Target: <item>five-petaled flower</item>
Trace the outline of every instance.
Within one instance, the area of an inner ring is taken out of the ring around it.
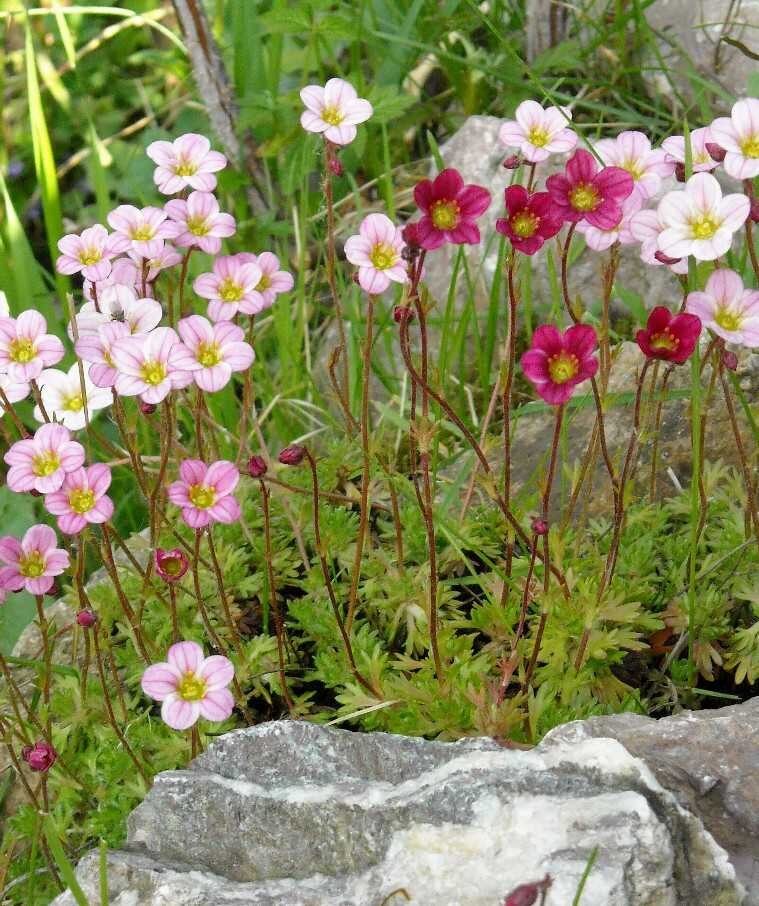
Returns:
[[[370,118],[373,112],[372,105],[366,100],[358,97],[355,89],[347,82],[338,78],[330,78],[325,86],[311,85],[304,87],[300,92],[300,97],[307,109],[302,113],[300,123],[306,131],[323,134],[326,139],[336,145],[347,145],[355,139],[357,133],[356,125],[364,122]]]
[[[165,223],[165,236],[173,239],[179,247],[197,247],[210,254],[217,254],[221,247],[221,239],[233,235],[236,228],[235,220],[230,214],[221,212],[216,197],[208,192],[194,191],[186,199],[172,199],[166,203],[165,210],[170,220]]]
[[[46,509],[57,518],[58,527],[64,534],[78,534],[89,524],[103,524],[111,518],[114,508],[112,500],[106,494],[111,482],[111,470],[106,464],[97,463],[85,468],[80,468],[67,473],[60,489],[46,495],[44,501]]]
[[[402,257],[404,242],[401,229],[383,214],[376,213],[366,216],[359,227],[359,234],[349,237],[345,244],[345,254],[348,261],[358,267],[358,282],[362,289],[369,294],[378,294],[384,292],[389,286],[391,281],[402,284],[408,280],[406,265]]]
[[[215,722],[226,720],[231,714],[234,707],[234,699],[228,688],[234,677],[234,667],[229,659],[218,654],[205,658],[201,646],[191,640],[173,644],[168,650],[166,662],[154,664],[147,668],[142,677],[141,686],[146,695],[162,703],[161,716],[166,724],[176,730],[185,730],[194,725],[200,717]]]
[[[158,548],[155,552],[154,560],[157,574],[165,581],[171,583],[179,581],[186,573],[189,567],[189,560],[187,556],[181,549],[177,548],[169,550]]]
[[[641,131],[623,131],[614,139],[602,139],[593,146],[602,159],[605,165],[617,167],[627,171],[632,176],[634,184],[633,192],[643,201],[654,197],[661,190],[662,178],[672,175],[676,164],[663,149],[652,149],[650,139]]]
[[[622,219],[622,204],[632,193],[634,185],[633,178],[627,171],[617,167],[605,167],[600,169],[594,157],[586,150],[579,148],[568,162],[564,174],[554,174],[547,179],[546,187],[554,204],[566,221],[578,222],[584,219],[590,224],[602,230],[614,229]]]
[[[112,404],[112,394],[107,390],[96,386],[85,370],[83,387],[79,363],[75,362],[67,372],[57,369],[44,369],[38,379],[42,401],[46,411],[43,413],[40,406],[36,405],[33,415],[38,422],[46,421],[45,416],[55,420],[72,430],[78,430],[85,427],[88,418],[92,419],[96,411],[106,408]]]
[[[4,459],[10,467],[7,476],[7,485],[14,492],[24,492],[34,490],[43,494],[58,490],[62,485],[66,474],[81,467],[84,461],[85,453],[83,446],[72,439],[69,429],[61,425],[50,423],[39,427],[33,437],[15,442],[5,454]]]
[[[572,113],[568,108],[550,107],[544,109],[535,100],[527,100],[519,104],[515,112],[515,121],[507,121],[500,127],[499,136],[500,143],[507,147],[517,147],[524,158],[531,163],[538,163],[545,160],[553,153],[566,153],[573,150],[577,143],[577,136],[568,126],[572,118]]]
[[[97,388],[109,388],[115,385],[118,374],[111,356],[111,349],[114,343],[123,338],[132,335],[129,326],[123,322],[113,321],[98,328],[96,332],[89,332],[82,336],[76,341],[75,350],[81,360],[89,364],[88,377]]]
[[[531,348],[522,355],[521,366],[527,379],[531,382],[540,396],[551,405],[562,405],[570,399],[577,385],[595,375],[598,367],[598,360],[593,354],[597,344],[596,332],[591,326],[579,324],[569,327],[563,334],[553,325],[538,326],[533,335]]]
[[[745,288],[740,276],[734,271],[724,268],[719,268],[713,272],[707,281],[704,291],[695,291],[688,294],[686,301],[686,311],[699,317],[703,325],[725,340],[751,348],[759,348],[759,290]]]
[[[693,173],[711,171],[717,167],[718,163],[712,156],[706,146],[714,140],[708,127],[701,127],[690,132],[689,139],[691,154],[691,167]],[[662,143],[662,149],[672,162],[684,165],[686,161],[685,144],[685,138],[681,135],[667,137]]]
[[[34,595],[43,595],[51,589],[54,583],[54,577],[63,573],[69,566],[69,554],[64,550],[56,547],[57,539],[54,530],[47,525],[37,524],[28,529],[20,541],[11,535],[0,538],[0,561],[6,564],[0,571],[0,586],[10,591],[18,591],[23,589]]]
[[[6,373],[11,381],[17,383],[28,382],[37,378],[44,368],[55,364],[62,359],[64,352],[63,344],[56,336],[45,333],[47,324],[43,316],[31,309],[23,312],[16,318],[0,317],[0,373]]]
[[[177,347],[174,362],[177,368],[191,373],[196,385],[207,392],[215,392],[223,388],[230,380],[233,372],[243,371],[250,367],[254,359],[254,350],[244,339],[243,329],[229,321],[220,321],[213,324],[200,315],[192,315],[179,321],[178,331],[183,343]]]
[[[164,209],[153,207],[147,207],[140,209],[131,205],[120,205],[108,214],[107,221],[114,231],[113,236],[123,236],[129,244],[128,247],[143,258],[152,258],[161,254],[164,246],[163,237],[167,235],[165,225],[167,214]]]
[[[709,173],[695,173],[687,182],[683,190],[670,192],[663,197],[658,206],[658,216],[664,228],[658,238],[658,250],[671,259],[692,255],[698,260],[711,261],[726,253],[731,244],[733,234],[742,226],[749,214],[750,202],[745,195],[736,193],[723,196],[721,187],[715,177]]]
[[[193,288],[196,294],[210,301],[207,314],[212,321],[230,320],[239,312],[246,314],[256,314],[265,308],[264,298],[257,289],[263,277],[261,269],[255,260],[250,261],[251,256],[245,253],[240,253],[235,255],[221,256],[214,259],[212,272],[199,275],[194,281]]]
[[[119,293],[108,294],[107,300],[98,303],[88,302],[83,305],[76,317],[77,329],[80,337],[97,332],[100,327],[114,322],[126,324],[130,334],[147,334],[160,323],[164,313],[159,302],[150,298],[136,298],[134,293],[122,286]]]
[[[178,367],[177,360],[183,353],[179,339],[175,331],[169,327],[158,327],[145,336],[130,336],[117,340],[111,347],[110,356],[118,373],[115,388],[118,394],[126,396],[138,395],[143,402],[155,404],[160,402],[173,390],[187,387],[192,381],[192,374]]]
[[[737,101],[732,107],[730,117],[717,118],[710,126],[712,140],[726,151],[724,162],[725,171],[736,179],[745,180],[759,176],[759,98],[746,98]]]
[[[211,149],[209,140],[201,134],[187,133],[170,142],[166,141],[155,141],[146,148],[147,156],[157,164],[154,174],[154,181],[161,192],[168,195],[175,194],[187,187],[204,192],[210,192],[215,189],[217,180],[214,174],[224,168],[227,162],[224,155]]]
[[[558,233],[564,222],[563,217],[554,206],[547,192],[530,193],[519,184],[505,188],[504,196],[507,217],[496,221],[496,230],[510,239],[514,248],[525,254],[532,255],[542,247],[546,239],[553,237]]]
[[[96,224],[84,230],[80,235],[70,234],[62,237],[58,242],[58,249],[62,253],[56,260],[56,269],[63,274],[70,275],[81,272],[84,278],[93,282],[107,278],[111,270],[110,259],[123,252],[130,246],[130,240],[121,233],[109,234],[102,224]]]
[[[490,207],[491,195],[484,187],[472,184],[465,184],[459,171],[451,167],[440,172],[433,180],[425,179],[418,183],[414,190],[414,199],[422,214],[420,220],[416,222],[417,239],[421,247],[426,250],[437,249],[447,242],[458,244],[476,244],[480,242],[480,231],[475,221]]]
[[[646,357],[668,361],[674,364],[682,364],[689,358],[696,346],[702,327],[700,319],[693,314],[685,313],[672,314],[668,309],[662,306],[657,306],[651,312],[648,318],[646,328],[639,330],[636,335],[637,344]]]
[[[233,493],[239,481],[239,472],[232,462],[221,460],[207,465],[199,460],[184,460],[180,466],[180,479],[169,486],[168,491],[169,500],[182,509],[182,517],[187,525],[195,529],[202,529],[212,522],[233,523],[240,517],[240,507]]]

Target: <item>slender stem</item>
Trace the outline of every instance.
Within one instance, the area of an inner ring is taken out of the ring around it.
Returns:
[[[507,278],[509,302],[509,328],[507,354],[507,367],[502,396],[503,420],[503,457],[504,461],[503,496],[506,508],[511,509],[511,401],[516,359],[517,321],[517,297],[514,282],[514,270],[516,262],[516,251],[512,250],[507,270]],[[502,605],[504,605],[511,576],[513,553],[513,543],[509,537],[506,548],[506,580],[503,590]]]
[[[30,385],[33,395],[38,406],[43,419],[48,424],[51,420],[45,406],[39,386],[35,380],[31,380]]]
[[[666,392],[667,383],[674,370],[675,366],[670,365],[663,374],[659,392],[659,399],[655,413],[653,431],[653,443],[651,461],[651,468],[649,488],[649,501],[653,504],[656,494],[659,441],[661,421]]]
[[[239,628],[232,617],[228,598],[224,583],[223,576],[218,559],[213,538],[210,524],[206,530],[208,545],[214,572],[216,578],[220,599],[229,631],[231,636],[233,645],[242,663],[244,660],[244,655]]]
[[[190,257],[194,249],[194,246],[189,246],[182,260],[179,284],[179,307],[180,317],[185,317],[189,313],[185,306],[185,287]]]
[[[102,534],[103,542],[101,548],[104,564],[111,580],[122,610],[128,621],[134,635],[136,647],[147,666],[152,662],[140,624],[119,579],[109,535],[108,525],[104,525]],[[83,599],[82,588],[82,578],[77,569],[76,586],[79,593],[80,603]],[[82,558],[86,540],[81,535],[80,540],[80,551]]]
[[[0,403],[2,403],[2,410],[10,415],[12,421],[18,433],[22,439],[29,437],[29,433],[20,419],[15,410],[12,403],[9,400],[4,390],[0,386]]]
[[[242,408],[239,432],[239,443],[236,461],[239,469],[245,456],[249,449],[248,440],[248,423],[250,412],[252,405],[252,372],[250,366],[245,372],[243,382],[243,391]],[[252,347],[253,343],[255,316],[250,314],[249,318],[247,340],[248,344]]]
[[[47,732],[50,736],[52,729],[52,716],[50,710],[50,690],[52,671],[52,655],[49,637],[49,626],[44,607],[44,596],[36,594],[35,599],[41,638],[43,646],[43,652],[44,664],[42,697],[45,708]]]
[[[181,636],[178,623],[177,608],[176,587],[172,581],[169,585],[170,616],[172,628],[172,640],[174,644],[181,640]]]

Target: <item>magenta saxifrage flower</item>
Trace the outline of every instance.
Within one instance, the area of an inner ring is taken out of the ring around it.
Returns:
[[[229,321],[220,321],[213,324],[200,315],[192,315],[179,321],[178,331],[183,343],[178,346],[174,362],[179,369],[190,372],[197,386],[208,392],[215,392],[223,388],[230,380],[233,372],[243,371],[250,367],[254,359],[254,350],[244,339],[243,329]]]
[[[711,124],[710,129],[713,141],[727,152],[724,161],[724,169],[729,175],[741,180],[751,179],[759,175],[759,98],[745,98],[737,101],[732,107],[730,117],[720,117]]]
[[[23,589],[34,595],[43,595],[51,589],[54,583],[54,577],[63,573],[69,566],[69,554],[64,550],[56,547],[57,539],[54,530],[47,525],[37,524],[27,530],[21,541],[11,535],[0,538],[0,561],[6,564],[0,571],[0,585],[11,592]]]
[[[129,326],[122,322],[114,321],[98,328],[96,332],[89,332],[79,338],[75,344],[75,350],[77,355],[81,360],[89,365],[88,376],[96,388],[109,388],[115,385],[118,374],[110,354],[111,349],[114,343],[125,337],[132,336]]]
[[[114,508],[112,499],[105,495],[111,483],[111,470],[106,464],[97,463],[85,468],[80,468],[66,474],[63,484],[59,490],[46,494],[44,504],[49,513],[56,516],[59,529],[66,534],[78,534],[89,524],[103,524],[111,518]]]
[[[602,159],[605,165],[617,167],[626,171],[632,176],[634,185],[633,193],[639,196],[642,201],[652,198],[661,190],[663,178],[671,176],[675,168],[675,163],[663,149],[652,149],[650,139],[641,131],[624,131],[614,139],[603,139],[594,144],[595,149]]]
[[[414,199],[422,214],[420,220],[416,222],[417,237],[421,248],[428,250],[437,249],[447,242],[458,244],[476,244],[480,242],[480,231],[475,221],[490,207],[491,195],[484,187],[473,184],[465,185],[460,172],[452,167],[442,170],[433,180],[426,179],[418,183],[414,190]]]
[[[86,426],[85,403],[88,417],[92,419],[97,411],[109,407],[112,403],[112,394],[107,390],[95,386],[85,370],[84,377],[84,395],[78,363],[75,362],[67,372],[57,369],[44,369],[38,379],[42,400],[48,417],[55,420],[72,430],[80,430]],[[40,407],[36,406],[33,413],[36,420],[40,422],[45,421]]]
[[[50,423],[39,427],[33,437],[15,442],[5,454],[3,459],[10,468],[7,475],[7,485],[14,492],[24,492],[34,490],[43,494],[58,490],[62,485],[66,474],[81,467],[85,458],[85,451],[81,444],[72,440],[69,429],[61,425]]]
[[[337,77],[328,80],[325,86],[311,85],[304,87],[300,92],[300,97],[306,108],[300,119],[302,127],[309,132],[323,134],[326,139],[336,145],[345,146],[355,139],[357,133],[356,126],[368,120],[373,112],[372,105],[366,100],[358,97],[355,88],[347,82]]]
[[[636,240],[631,230],[631,220],[640,210],[642,203],[641,197],[634,192],[622,204],[622,217],[618,224],[610,229],[604,231],[582,219],[577,225],[577,232],[583,236],[588,247],[596,251],[603,251],[611,247],[614,243],[618,242],[622,245],[633,244]]]
[[[173,239],[179,247],[197,247],[210,254],[217,254],[221,247],[221,239],[233,235],[236,228],[235,220],[230,214],[220,212],[219,205],[215,196],[207,192],[196,191],[189,194],[187,199],[172,199],[166,203],[165,210],[170,219],[165,226],[165,236]]]
[[[32,771],[43,773],[48,771],[53,765],[57,759],[57,753],[53,746],[44,740],[39,740],[32,746],[24,746],[21,751],[21,757],[27,764]]]
[[[568,127],[573,115],[568,108],[549,107],[544,109],[536,101],[528,100],[519,104],[515,112],[515,121],[504,122],[499,131],[499,141],[506,147],[517,147],[521,155],[530,163],[544,162],[551,154],[572,152],[577,143],[577,135]]]
[[[246,314],[256,314],[266,307],[263,297],[257,289],[263,275],[261,269],[255,261],[250,261],[245,253],[235,255],[219,256],[214,259],[212,272],[199,275],[193,283],[194,293],[210,301],[208,313],[212,321],[230,320],[239,312]]]
[[[227,161],[225,156],[219,152],[211,150],[210,142],[203,134],[187,133],[172,141],[154,141],[146,149],[147,156],[157,164],[154,174],[154,181],[161,193],[169,195],[178,193],[187,187],[204,192],[212,192],[218,183],[215,174],[226,166]]]
[[[593,354],[597,344],[596,332],[591,326],[579,324],[569,327],[563,334],[553,325],[540,325],[533,334],[531,348],[521,356],[521,368],[542,399],[552,405],[562,405],[570,399],[577,385],[593,377],[598,369],[598,361]]]
[[[146,695],[162,703],[161,716],[166,724],[176,730],[185,730],[194,725],[200,717],[215,722],[223,721],[230,716],[234,707],[234,699],[228,688],[234,677],[234,667],[230,660],[224,656],[216,655],[205,658],[201,646],[191,640],[173,644],[168,650],[166,662],[154,664],[147,668],[142,677],[141,686]]]
[[[658,306],[653,309],[648,318],[646,328],[639,330],[636,334],[636,340],[641,350],[648,358],[668,361],[674,364],[682,364],[688,359],[694,350],[701,332],[701,320],[693,314],[685,313],[672,314],[666,307]]]
[[[131,335],[147,334],[160,324],[163,316],[163,311],[160,303],[150,298],[136,298],[133,293],[124,287],[122,293],[110,295],[106,301],[99,302],[97,307],[94,302],[84,303],[76,316],[77,329],[80,337],[97,332],[101,327],[113,323],[124,323]]]
[[[168,215],[163,209],[151,206],[140,209],[131,205],[120,205],[107,215],[108,224],[114,231],[113,236],[122,236],[130,244],[126,247],[132,250],[144,258],[151,258],[161,253],[164,244],[163,240],[165,233],[165,222]]]
[[[602,230],[614,229],[622,218],[622,202],[632,194],[634,184],[632,176],[625,170],[617,167],[600,168],[592,155],[584,149],[578,149],[568,162],[564,174],[555,174],[547,178],[546,187],[554,204],[565,220],[575,223],[584,220]]]
[[[185,575],[189,568],[189,560],[187,556],[181,549],[177,548],[169,550],[158,548],[155,552],[154,558],[156,571],[163,580],[170,583],[179,581]]]
[[[25,310],[17,318],[0,317],[0,373],[6,373],[11,381],[16,383],[27,382],[36,379],[44,368],[54,365],[63,358],[64,350],[62,342],[56,336],[46,333],[47,323],[43,316],[33,310]]]
[[[348,261],[358,267],[358,283],[365,292],[376,295],[385,291],[390,285],[391,281],[401,284],[408,280],[406,264],[402,257],[404,242],[401,229],[383,214],[373,213],[364,218],[359,228],[359,233],[348,238],[345,244],[345,254]]]
[[[55,266],[59,273],[70,275],[82,272],[83,277],[91,281],[97,281],[107,278],[111,270],[110,259],[123,252],[129,247],[130,241],[125,235],[115,233],[110,235],[102,224],[96,224],[82,231],[81,235],[71,234],[62,237],[58,242],[58,248],[62,254],[57,258]]]
[[[507,217],[496,221],[496,231],[509,238],[514,248],[525,254],[532,255],[542,247],[545,241],[558,233],[564,222],[563,218],[553,205],[548,192],[529,193],[523,186],[515,185],[505,189],[504,196]]]
[[[146,335],[125,337],[112,344],[110,355],[118,374],[115,385],[116,393],[126,396],[139,396],[143,402],[155,404],[161,402],[172,390],[184,388],[192,382],[192,374],[179,368],[176,363],[181,353],[179,337],[171,327],[157,327]]]
[[[711,171],[717,167],[719,163],[710,155],[707,145],[714,141],[708,126],[693,130],[689,135],[691,152],[692,173]],[[685,165],[686,160],[685,149],[685,138],[681,135],[667,137],[662,143],[662,149],[673,162]]]
[[[741,277],[734,271],[724,268],[719,268],[712,273],[707,282],[704,291],[695,291],[688,294],[686,301],[686,311],[700,318],[703,325],[725,340],[750,348],[759,348],[759,290],[745,288]]]
[[[658,249],[669,258],[678,258],[691,255],[698,260],[711,261],[726,253],[730,247],[733,235],[744,223],[750,212],[750,201],[745,195],[736,193],[723,196],[721,187],[715,177],[709,173],[697,173],[689,178],[683,190],[670,192],[663,197],[657,208],[659,218],[664,228],[658,238]]]
[[[180,479],[169,486],[168,491],[169,500],[182,509],[182,516],[186,524],[192,528],[199,529],[206,527],[212,522],[233,523],[240,517],[240,505],[232,495],[239,481],[239,472],[232,462],[221,460],[207,465],[199,460],[184,460],[180,466]]]

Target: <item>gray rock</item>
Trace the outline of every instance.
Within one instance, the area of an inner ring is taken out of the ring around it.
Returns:
[[[110,902],[115,906],[207,906],[231,903],[265,906],[376,906],[407,901],[398,891],[405,890],[412,903],[440,906],[498,906],[515,886],[551,875],[554,881],[544,906],[566,906],[571,903],[590,855],[597,848],[597,860],[585,887],[584,902],[592,906],[739,906],[745,897],[726,855],[701,824],[660,785],[646,766],[613,740],[591,739],[564,744],[556,740],[530,751],[507,750],[484,738],[445,743],[380,734],[360,734],[286,721],[226,734],[185,770],[159,774],[151,792],[131,816],[126,849],[109,856]],[[81,862],[77,873],[87,896],[97,896],[97,860],[92,854]],[[54,901],[59,906],[74,904],[69,893]]]

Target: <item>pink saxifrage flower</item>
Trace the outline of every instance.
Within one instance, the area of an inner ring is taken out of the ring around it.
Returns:
[[[183,388],[192,382],[192,374],[179,368],[176,363],[181,353],[181,344],[175,331],[169,327],[158,327],[145,336],[121,338],[112,345],[110,355],[118,374],[115,385],[116,392],[125,396],[139,396],[145,403],[158,404],[173,390]]]
[[[118,374],[111,356],[111,347],[120,339],[131,336],[131,332],[129,326],[123,322],[113,321],[98,328],[96,332],[89,332],[79,338],[75,345],[76,354],[82,361],[89,364],[88,376],[94,385],[99,388],[110,388],[115,385]]]
[[[63,343],[54,335],[46,334],[47,324],[43,316],[33,310],[25,310],[17,318],[0,317],[0,373],[6,373],[13,383],[29,382],[36,379],[44,368],[54,365],[62,359],[64,352]]]
[[[262,295],[264,302],[264,308],[269,308],[274,304],[277,296],[291,290],[294,285],[294,277],[288,272],[280,269],[280,262],[278,257],[273,253],[266,251],[256,255],[249,253],[240,253],[239,257],[247,262],[257,264],[261,271],[262,277],[256,289]]]
[[[39,427],[33,437],[15,442],[5,454],[4,460],[10,467],[7,476],[8,487],[15,492],[24,492],[34,490],[43,494],[58,490],[62,485],[66,474],[81,467],[85,457],[85,451],[81,444],[72,440],[69,429],[61,425],[50,423]]]
[[[169,486],[168,491],[169,501],[182,508],[182,516],[187,525],[195,529],[202,529],[212,522],[233,523],[240,517],[240,505],[232,495],[239,481],[239,472],[232,462],[221,460],[207,465],[199,460],[184,460],[180,466],[180,479]]]
[[[169,195],[177,193],[186,187],[204,192],[210,192],[215,189],[217,181],[215,174],[226,166],[227,161],[225,156],[219,152],[211,150],[210,142],[205,136],[193,133],[187,133],[170,142],[166,141],[155,141],[146,148],[146,155],[157,164],[154,174],[154,182],[162,193]]]
[[[300,97],[306,108],[299,119],[305,131],[323,134],[326,139],[336,145],[345,146],[355,139],[357,133],[356,125],[367,121],[373,113],[372,105],[366,100],[358,97],[355,88],[347,82],[337,77],[328,80],[325,86],[311,85],[304,87],[300,92]]]
[[[730,117],[722,117],[715,120],[709,128],[714,142],[727,152],[724,161],[724,168],[729,175],[741,180],[751,179],[759,175],[759,98],[746,98],[737,101],[732,107]]]
[[[109,304],[114,297],[120,299],[126,294],[129,298],[136,298],[138,294],[138,288],[140,284],[140,274],[135,263],[128,258],[118,258],[113,260],[110,272],[106,278],[93,282],[85,279],[83,285],[83,297],[90,302],[97,300],[100,306]]]
[[[364,218],[359,228],[359,233],[348,238],[345,244],[345,254],[348,261],[358,267],[358,283],[365,292],[375,295],[382,293],[389,287],[391,282],[402,284],[408,280],[406,265],[401,255],[405,244],[402,235],[402,230],[383,214],[373,213]]]
[[[140,209],[131,205],[120,205],[108,214],[107,219],[109,224],[114,231],[114,236],[123,236],[128,243],[127,248],[132,250],[144,258],[151,258],[161,253],[164,244],[165,224],[167,213],[162,209],[155,207],[147,207]]]
[[[590,224],[602,230],[610,230],[617,226],[622,218],[622,202],[632,194],[634,184],[632,176],[625,170],[617,167],[606,167],[599,169],[597,162],[588,151],[579,148],[568,162],[564,174],[554,174],[547,179],[546,187],[554,204],[565,220],[576,223],[584,219]]]
[[[170,219],[165,225],[165,236],[173,239],[179,247],[197,247],[210,254],[217,254],[221,247],[221,239],[233,235],[236,228],[235,219],[229,214],[220,212],[218,201],[213,195],[207,192],[196,191],[189,194],[187,199],[172,199],[166,203],[165,210]]]
[[[701,332],[701,320],[693,314],[685,313],[672,314],[666,307],[658,306],[653,309],[648,318],[646,328],[639,330],[636,335],[636,340],[641,351],[649,358],[667,361],[677,364],[682,364],[688,359],[694,350]]]
[[[563,334],[553,325],[543,325],[537,328],[533,335],[531,348],[522,355],[521,366],[527,379],[531,382],[542,399],[552,405],[562,405],[570,399],[577,385],[593,377],[598,369],[598,360],[593,354],[597,344],[596,332],[591,326],[579,324],[569,327]]]
[[[665,151],[660,149],[654,150],[648,137],[640,131],[624,131],[614,139],[603,139],[595,143],[595,149],[602,159],[605,165],[617,167],[626,171],[632,176],[634,185],[633,193],[643,201],[653,198],[662,187],[662,179],[674,173],[675,163],[668,156]]]
[[[96,333],[101,327],[113,323],[124,323],[132,335],[147,334],[160,324],[163,316],[163,311],[160,303],[150,298],[137,298],[124,287],[121,293],[108,296],[108,301],[100,302],[97,307],[94,302],[85,302],[76,316],[77,329],[80,337]]]
[[[179,321],[178,332],[183,342],[178,346],[174,362],[179,369],[190,372],[197,386],[208,392],[216,392],[224,387],[230,380],[233,372],[243,371],[250,367],[254,359],[254,350],[244,339],[243,329],[229,321],[220,321],[213,324],[200,315],[192,315]]]
[[[496,230],[510,239],[514,248],[525,254],[532,255],[542,247],[546,239],[551,238],[557,234],[563,225],[563,218],[554,207],[547,192],[530,193],[521,185],[514,185],[505,189],[504,196],[507,217],[496,221]]]
[[[130,245],[129,239],[122,234],[110,234],[100,223],[82,231],[81,235],[71,234],[62,237],[58,242],[58,248],[62,253],[56,260],[56,270],[63,274],[70,275],[81,272],[84,278],[91,281],[97,281],[107,278],[111,269],[110,259],[125,251]]]
[[[209,317],[213,320],[231,320],[239,311],[245,314],[256,314],[265,308],[264,298],[257,289],[263,276],[261,269],[255,261],[250,261],[244,252],[236,255],[218,256],[213,260],[213,272],[200,274],[193,283],[194,292],[203,298],[208,299],[213,306],[213,313],[209,304]]]
[[[145,258],[130,248],[127,253],[131,259],[141,267],[146,263],[148,267],[147,276],[147,280],[148,284],[154,281],[161,271],[178,265],[182,261],[182,256],[170,244],[163,242],[160,251],[151,257]]]
[[[711,171],[719,165],[710,154],[706,145],[714,141],[708,126],[693,130],[690,134],[691,161],[693,173]],[[685,138],[681,135],[669,137],[662,142],[662,149],[672,161],[684,165],[686,160],[685,149]]]
[[[672,263],[662,262],[658,244],[659,235],[665,228],[660,219],[657,209],[643,209],[632,215],[629,222],[629,230],[635,240],[641,243],[640,256],[641,260],[652,266],[668,266],[672,272],[681,275],[688,274],[688,265],[687,258],[672,259]]]
[[[414,190],[414,199],[422,214],[416,226],[418,240],[422,249],[435,250],[447,242],[457,244],[476,244],[480,242],[480,231],[475,221],[490,207],[491,194],[481,186],[470,184],[465,185],[461,173],[452,167],[440,172],[433,180],[425,179],[418,183]]]
[[[22,382],[14,381],[6,374],[0,374],[0,389],[4,394],[9,403],[14,403],[26,399],[30,391],[30,386],[28,382]],[[1,398],[0,401],[0,414],[5,413],[5,406]]]
[[[697,173],[689,178],[683,190],[670,192],[663,197],[658,206],[658,216],[664,227],[658,238],[658,248],[666,257],[677,258],[692,255],[698,260],[711,261],[726,253],[732,242],[733,233],[740,229],[748,216],[751,202],[745,195],[736,193],[723,196],[721,187],[715,177],[709,173]]]
[[[72,430],[79,430],[85,427],[88,416],[91,421],[97,411],[106,408],[112,404],[112,395],[109,391],[95,386],[85,370],[83,387],[78,363],[74,362],[67,372],[57,369],[44,369],[38,379],[43,404],[48,417],[62,424]],[[32,413],[38,422],[46,421],[38,404]]]
[[[114,508],[112,499],[105,495],[111,483],[111,470],[106,464],[97,463],[85,468],[80,468],[66,474],[63,484],[59,490],[47,494],[44,501],[46,509],[57,518],[58,527],[64,534],[78,534],[89,524],[103,524],[111,518]]]
[[[57,539],[54,530],[47,525],[37,524],[27,530],[21,541],[11,536],[0,537],[0,561],[6,564],[0,571],[0,586],[10,591],[17,591],[24,589],[34,595],[43,595],[51,589],[54,583],[54,577],[63,573],[69,566],[69,556],[67,552],[56,547]]]
[[[499,131],[499,141],[506,147],[517,147],[521,155],[530,163],[544,162],[551,154],[572,152],[577,143],[577,135],[568,127],[573,115],[568,108],[549,107],[544,109],[536,101],[528,100],[519,104],[515,113],[515,121],[504,122]]]
[[[741,277],[735,272],[725,268],[719,268],[712,273],[707,282],[704,291],[695,291],[688,294],[686,301],[686,311],[700,318],[703,325],[725,340],[753,349],[759,347],[759,290],[745,288]]]
[[[184,730],[194,725],[200,717],[215,722],[223,721],[230,716],[234,707],[234,699],[228,688],[234,677],[234,667],[228,658],[218,655],[205,658],[201,646],[191,640],[175,643],[169,648],[166,662],[151,665],[144,673],[141,682],[142,688],[146,695],[162,703],[161,716],[166,724],[176,730]]]

